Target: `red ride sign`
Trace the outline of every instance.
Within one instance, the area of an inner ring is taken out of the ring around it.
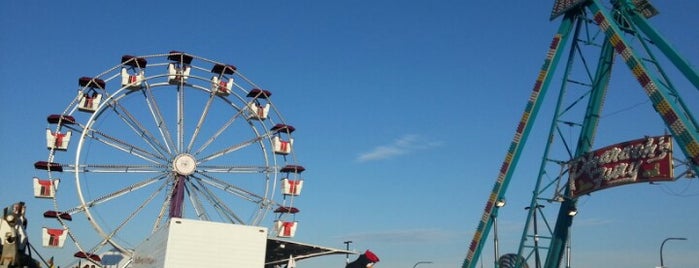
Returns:
[[[641,182],[670,181],[674,179],[672,164],[672,140],[670,135],[648,137],[609,146],[593,151],[573,160],[570,165],[570,176],[569,180],[570,194],[573,198],[599,190],[621,185]]]

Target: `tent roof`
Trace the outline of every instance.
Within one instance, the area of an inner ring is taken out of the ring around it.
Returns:
[[[269,268],[279,264],[286,264],[291,256],[297,261],[303,259],[335,254],[358,254],[357,252],[314,245],[301,243],[293,241],[274,238],[268,238],[267,243],[265,267]]]

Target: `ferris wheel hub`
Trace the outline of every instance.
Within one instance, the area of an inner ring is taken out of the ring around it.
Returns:
[[[175,172],[180,175],[186,176],[190,175],[194,173],[196,169],[196,159],[191,154],[184,153],[175,157],[173,163],[173,167]]]

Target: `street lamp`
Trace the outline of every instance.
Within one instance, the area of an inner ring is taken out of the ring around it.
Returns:
[[[664,239],[662,243],[661,242],[660,253],[660,268],[664,268],[663,255],[663,248],[665,243],[670,240],[687,240],[687,238],[681,237],[671,237]]]
[[[433,262],[429,261],[420,261],[416,263],[415,263],[413,267],[414,268],[418,266],[420,264],[430,264]]]
[[[349,245],[353,242],[351,241],[345,241],[342,243],[346,244],[346,250],[349,252]],[[349,261],[349,253],[347,253],[346,254],[346,262],[348,265]]]
[[[494,237],[493,236],[494,244],[495,262],[494,267],[498,267],[499,247],[498,233],[497,224],[497,210],[496,213],[492,214],[491,215],[493,221],[493,225]],[[506,203],[505,199],[500,199],[495,202],[495,207],[499,209],[500,208],[504,207]]]
[[[506,200],[504,199],[500,199],[495,202],[495,206],[499,208],[504,207],[506,203]]]

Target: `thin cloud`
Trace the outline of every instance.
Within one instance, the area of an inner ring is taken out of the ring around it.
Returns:
[[[362,153],[358,156],[357,161],[362,162],[387,159],[403,155],[409,154],[416,151],[441,146],[442,142],[426,141],[419,136],[414,134],[409,134],[395,140],[391,144],[378,146],[368,152]]]

